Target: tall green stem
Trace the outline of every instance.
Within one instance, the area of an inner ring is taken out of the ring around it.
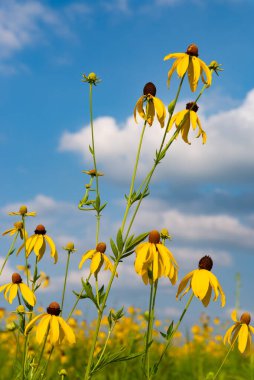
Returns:
[[[193,291],[189,298],[188,302],[187,302],[185,307],[172,333],[169,338],[165,347],[160,357],[158,362],[157,363],[157,369],[160,364],[171,342],[181,323],[191,303],[194,296],[194,295]]]
[[[11,245],[9,249],[3,264],[0,271],[0,277],[1,275],[3,270],[9,258],[9,257],[12,253],[14,249],[15,244],[19,233],[18,230],[15,235]]]
[[[67,255],[68,253],[67,258],[65,274],[64,283],[62,294],[61,309],[61,315],[63,311],[63,310],[65,294],[66,290],[66,287],[68,272],[70,259],[71,251],[68,250]]]
[[[89,91],[90,119],[91,130],[92,142],[92,153],[94,166],[96,181],[96,199],[99,198],[99,181],[97,173],[97,166],[96,162],[95,145],[94,132],[93,121],[93,102],[92,91],[93,85],[91,82],[89,86]],[[100,225],[100,219],[101,215],[99,210],[95,210],[97,211],[96,220],[96,246],[98,242],[99,241]]]
[[[83,288],[79,294],[79,295],[76,300],[67,318],[67,322],[70,319],[73,313],[77,306],[77,305],[81,298],[85,289]],[[88,282],[90,280],[91,274],[91,272],[86,280]]]
[[[225,356],[218,370],[215,375],[214,374],[213,380],[215,380],[218,376],[230,353],[234,347],[234,343],[235,343],[238,337],[239,333],[238,331],[238,333],[230,346],[228,351]]]
[[[91,347],[89,355],[88,363],[86,369],[84,380],[89,380],[91,377],[91,369],[93,358],[93,356],[97,340],[98,335],[100,328],[102,318],[106,303],[112,284],[115,277],[117,267],[120,260],[120,259],[121,258],[117,259],[114,265],[110,279],[106,290],[105,295],[100,308],[98,311],[98,316],[95,330]]]
[[[121,231],[123,232],[128,214],[132,203],[131,200],[132,195],[137,172],[138,164],[139,161],[142,144],[145,130],[146,129],[147,121],[145,121],[140,138],[138,149],[136,156],[136,158],[133,172],[131,182],[128,198],[127,204],[124,215],[121,227]]]
[[[25,263],[26,269],[28,269],[28,265],[27,252],[27,248],[26,244],[27,240],[26,231],[26,226],[25,215],[22,215],[23,228],[24,232],[24,243],[25,259]],[[27,284],[29,287],[29,272],[30,271],[26,270],[26,274]]]

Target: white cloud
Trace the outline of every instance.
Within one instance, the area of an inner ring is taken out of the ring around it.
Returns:
[[[173,181],[177,179],[185,182],[189,180],[202,181],[225,180],[238,182],[241,175],[241,181],[251,181],[254,165],[254,152],[253,148],[254,142],[253,124],[254,114],[254,89],[247,94],[243,102],[239,106],[215,114],[206,118],[202,113],[202,106],[199,114],[203,127],[207,133],[208,140],[206,145],[202,145],[200,139],[195,139],[196,132],[191,134],[192,146],[185,144],[180,137],[172,145],[164,161],[159,167],[157,178],[164,178],[169,175]],[[109,178],[124,181],[129,178],[132,170],[141,129],[141,125],[136,125],[132,117],[128,118],[124,124],[118,125],[114,117],[98,117],[94,123],[96,144],[98,160]],[[87,125],[76,132],[64,132],[60,140],[59,151],[67,151],[82,154],[85,160],[90,159],[90,154],[87,147],[90,141],[90,127]],[[157,126],[150,127],[146,132],[141,154],[140,173],[145,174],[152,165],[154,153],[159,146],[163,131]]]

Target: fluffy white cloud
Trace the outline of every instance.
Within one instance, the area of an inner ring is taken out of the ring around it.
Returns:
[[[158,168],[158,178],[170,177],[173,181],[178,180],[186,182],[194,180],[196,181],[215,180],[238,182],[240,176],[242,181],[251,181],[254,164],[254,152],[253,148],[254,142],[253,124],[254,114],[254,89],[247,94],[242,104],[234,108],[220,112],[208,117],[199,112],[202,125],[208,136],[207,145],[202,145],[200,139],[195,139],[196,132],[191,134],[192,146],[185,144],[180,137],[172,145],[164,161]],[[132,117],[128,118],[124,124],[118,125],[115,119],[111,117],[99,117],[94,122],[97,153],[99,164],[111,179],[126,181],[132,170],[141,129],[141,125],[136,125]],[[87,125],[76,132],[64,132],[59,142],[59,150],[80,153],[87,160],[89,156],[88,145],[90,141],[90,127]],[[147,172],[151,166],[155,151],[159,146],[163,131],[155,125],[146,131],[145,137],[142,149],[139,173],[143,174]]]

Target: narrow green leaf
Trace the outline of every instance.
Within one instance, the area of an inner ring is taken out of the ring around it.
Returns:
[[[115,258],[117,258],[119,253],[117,248],[113,240],[114,239],[110,239],[110,243],[113,254],[114,254]]]
[[[117,235],[116,241],[119,252],[122,252],[123,246],[124,245],[123,240],[122,233],[121,229],[119,229]]]

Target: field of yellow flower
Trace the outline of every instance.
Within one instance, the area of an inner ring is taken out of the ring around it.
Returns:
[[[18,210],[8,212],[11,218],[19,218],[2,235],[12,239],[10,247],[1,265],[0,276],[4,273],[8,260],[15,251],[19,261],[17,268],[19,272],[12,273],[8,281],[0,285],[1,297],[12,309],[2,306],[0,310],[1,329],[0,340],[0,379],[30,380],[55,379],[104,379],[117,380],[142,379],[151,380],[156,377],[161,379],[228,380],[240,379],[245,380],[254,378],[254,358],[251,347],[251,339],[254,329],[251,325],[251,315],[247,312],[240,314],[235,309],[231,315],[233,323],[221,323],[219,319],[211,321],[207,315],[202,315],[198,324],[194,325],[189,332],[181,333],[180,326],[195,296],[205,308],[213,301],[219,300],[222,308],[226,303],[226,296],[220,281],[217,277],[212,257],[206,254],[200,257],[194,269],[178,280],[179,268],[177,258],[169,248],[171,237],[166,227],[159,231],[152,224],[150,231],[137,234],[132,228],[143,199],[149,196],[149,187],[153,175],[179,134],[186,145],[190,145],[191,128],[197,132],[196,137],[201,139],[204,145],[208,139],[197,114],[198,108],[197,101],[212,84],[213,75],[222,70],[218,62],[212,61],[209,66],[199,58],[198,46],[190,43],[185,53],[168,54],[163,60],[175,59],[168,73],[168,87],[174,73],[178,74],[179,85],[174,99],[168,106],[168,112],[162,100],[157,97],[157,87],[151,82],[146,83],[134,109],[134,121],[139,117],[143,120],[143,129],[137,132],[140,137],[129,192],[125,197],[126,206],[120,227],[114,237],[109,236],[107,242],[99,240],[103,209],[107,206],[100,192],[100,177],[104,175],[97,168],[95,136],[93,121],[93,90],[101,82],[96,74],[83,75],[83,82],[89,85],[89,106],[92,143],[89,147],[93,169],[83,171],[90,180],[85,185],[85,193],[78,205],[79,210],[91,213],[96,216],[94,245],[85,248],[78,269],[86,268],[87,278],[80,277],[80,291],[73,291],[76,297],[72,307],[66,315],[67,287],[71,258],[76,251],[74,242],[67,242],[64,247],[66,261],[64,279],[60,290],[59,303],[53,300],[42,308],[38,308],[39,288],[50,286],[50,277],[40,269],[41,260],[48,260],[57,265],[59,248],[44,225],[38,223],[33,232],[28,231],[27,218],[34,219],[37,215],[36,211],[30,211],[26,205],[21,205]],[[127,310],[123,307],[118,310],[112,309],[108,303],[112,285],[118,274],[118,265],[131,255],[135,257],[133,270],[143,281],[148,290],[147,311],[137,309],[135,305]],[[160,289],[158,285],[162,278],[166,279],[169,287],[178,286],[175,291],[176,299],[186,296],[186,302],[178,321],[160,320],[156,307],[156,299]],[[152,167],[141,183],[137,185],[137,176],[144,133],[149,133],[149,127],[154,127],[158,120],[158,128],[163,130],[162,140],[155,153]],[[184,110],[174,113],[186,77],[192,95],[199,92],[186,106]],[[86,299],[97,314],[97,318],[90,323],[81,306],[81,299]],[[105,280],[101,275],[103,270],[108,271],[110,280]],[[203,86],[197,89],[202,80]]]

